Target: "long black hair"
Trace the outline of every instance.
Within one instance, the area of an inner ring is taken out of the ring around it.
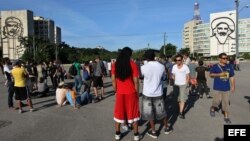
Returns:
[[[118,78],[123,81],[127,78],[131,76],[132,70],[130,63],[130,59],[132,54],[132,49],[128,47],[124,47],[120,52],[117,58],[115,65],[115,72],[116,78]]]

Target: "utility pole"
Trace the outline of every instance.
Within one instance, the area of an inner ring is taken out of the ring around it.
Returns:
[[[166,55],[165,43],[166,41],[166,32],[164,32],[164,55]]]
[[[236,58],[239,58],[239,42],[238,37],[239,39],[238,34],[238,20],[239,10],[238,12],[239,4],[239,0],[235,0],[236,15],[236,39],[235,37],[236,43]]]

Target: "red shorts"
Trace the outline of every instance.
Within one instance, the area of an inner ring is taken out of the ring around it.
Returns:
[[[139,98],[137,94],[135,93],[131,94],[116,94],[116,97],[114,111],[114,120],[119,123],[124,123],[127,119],[128,123],[132,123],[139,120],[140,119],[139,104]]]

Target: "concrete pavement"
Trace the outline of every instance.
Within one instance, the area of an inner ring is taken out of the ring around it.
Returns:
[[[22,114],[18,114],[18,110],[9,110],[7,107],[7,90],[4,85],[3,81],[4,81],[3,75],[1,73],[0,78],[0,141],[71,141],[109,141],[114,140],[114,134],[113,107],[115,98],[112,91],[111,80],[108,78],[105,79],[105,89],[106,95],[105,99],[97,103],[94,103],[83,106],[78,110],[74,110],[71,106],[67,105],[57,109],[54,94],[52,93],[47,97],[33,99],[34,108],[38,110],[30,114],[28,111]],[[186,119],[179,119],[177,116],[178,108],[175,108],[177,103],[173,101],[172,88],[168,86],[167,105],[168,115],[170,123],[175,131],[168,135],[165,135],[160,121],[156,126],[156,129],[161,129],[159,132],[160,134],[157,140],[162,141],[219,141],[223,140],[223,127],[224,123],[223,116],[220,112],[216,112],[216,117],[211,118],[209,114],[209,108],[211,105],[212,99],[196,99],[192,97],[189,99],[187,108]],[[242,71],[236,72],[236,94],[231,94],[231,112],[230,116],[233,124],[250,124],[250,84],[250,62],[246,62],[241,64]],[[146,135],[147,123],[142,121],[141,120],[139,130],[143,136],[142,140],[148,141],[155,140]],[[133,139],[133,132],[127,132],[122,139],[124,141],[129,141]],[[212,86],[212,79],[209,79],[208,85],[211,89],[211,93],[213,93]],[[23,109],[28,110],[28,106]],[[73,80],[66,80],[69,82]]]

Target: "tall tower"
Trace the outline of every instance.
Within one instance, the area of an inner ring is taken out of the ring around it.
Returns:
[[[194,13],[193,20],[201,20],[199,9],[199,4],[200,3],[196,2],[194,4]]]

